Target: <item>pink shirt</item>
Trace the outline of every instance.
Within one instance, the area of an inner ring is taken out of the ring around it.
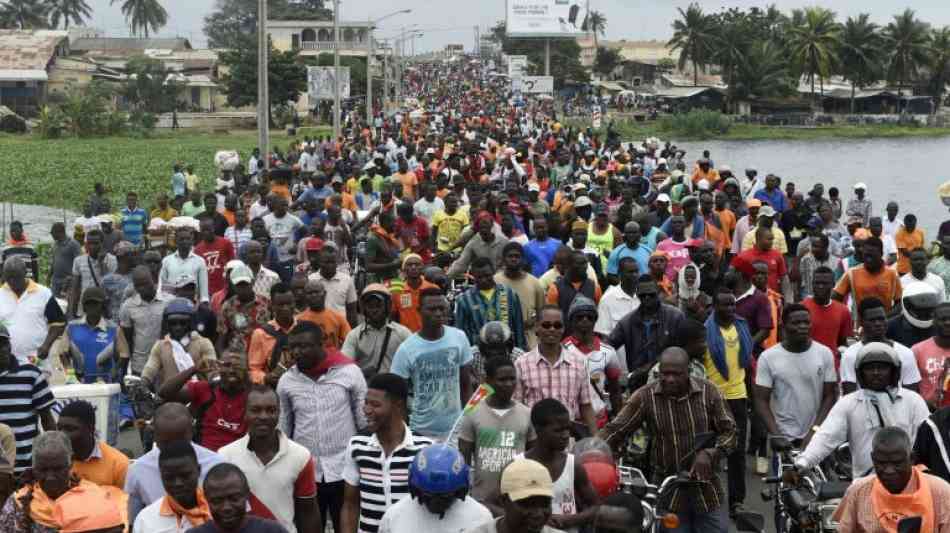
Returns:
[[[941,386],[940,380],[944,366],[944,360],[950,356],[950,349],[945,349],[938,346],[932,337],[915,345],[912,348],[922,380],[920,384],[920,395],[928,402],[936,400],[936,393]]]
[[[677,279],[678,272],[684,266],[690,262],[689,252],[686,244],[688,240],[681,242],[675,242],[672,238],[668,238],[657,244],[657,250],[665,252],[669,258],[666,270],[666,275],[667,279],[673,280]]]

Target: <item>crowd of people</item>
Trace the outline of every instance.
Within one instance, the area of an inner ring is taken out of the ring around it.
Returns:
[[[44,280],[34,245],[15,221],[2,254],[4,283],[0,295],[0,530],[19,533],[77,532],[319,532],[407,532],[528,533],[638,531],[644,518],[640,500],[618,488],[618,471],[592,468],[571,446],[587,438],[602,439],[617,462],[642,444],[641,467],[653,483],[678,473],[689,454],[694,488],[678,490],[669,505],[683,531],[723,532],[746,505],[748,475],[769,473],[775,454],[796,447],[795,474],[806,475],[843,443],[851,444],[854,483],[836,512],[841,531],[893,531],[900,517],[921,514],[928,531],[950,531],[950,466],[943,442],[950,436],[950,397],[945,396],[950,345],[950,221],[930,243],[913,214],[871,204],[867,185],[856,182],[846,203],[837,187],[802,190],[772,174],[735,173],[707,152],[696,158],[658,138],[634,142],[563,125],[548,100],[513,101],[506,87],[474,61],[423,64],[408,71],[406,89],[413,106],[367,120],[349,115],[345,136],[295,140],[286,150],[255,150],[243,164],[221,166],[218,176],[198,178],[191,166],[175,163],[168,188],[147,212],[131,190],[115,211],[106,186],[97,184],[75,225],[54,224],[52,257]],[[141,431],[147,449],[133,461],[96,429],[96,409],[84,400],[68,402],[54,418],[51,384],[60,365],[67,379],[91,385],[137,375],[163,402]],[[691,455],[699,435],[709,432],[716,438]]]

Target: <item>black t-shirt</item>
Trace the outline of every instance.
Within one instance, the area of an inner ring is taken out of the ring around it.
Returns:
[[[916,327],[911,324],[902,316],[898,316],[888,320],[888,325],[886,334],[887,338],[900,343],[909,348],[911,348],[916,344],[925,340],[930,339],[933,335],[933,328],[922,329]]]
[[[244,526],[233,533],[288,533],[284,527],[276,522],[252,516],[247,516]],[[187,533],[221,533],[224,531],[217,527],[212,520],[201,526],[188,530]]]

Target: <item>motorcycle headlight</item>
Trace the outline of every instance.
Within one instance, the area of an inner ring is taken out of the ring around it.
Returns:
[[[823,529],[837,530],[838,523],[832,518],[837,508],[837,505],[821,505],[819,509],[820,511],[822,526]]]

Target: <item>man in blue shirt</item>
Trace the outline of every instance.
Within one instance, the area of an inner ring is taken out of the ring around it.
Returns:
[[[760,190],[755,193],[754,198],[758,199],[763,202],[771,206],[779,215],[788,209],[788,201],[784,193],[780,188],[781,178],[772,174],[766,175],[765,188]]]
[[[542,217],[534,218],[534,232],[535,238],[528,242],[524,247],[524,255],[531,269],[532,275],[539,278],[551,268],[552,262],[555,254],[562,244],[559,240],[550,238],[548,234],[548,220]]]
[[[624,242],[613,250],[608,258],[607,267],[607,275],[616,278],[619,272],[619,266],[620,260],[626,257],[630,257],[636,260],[640,273],[645,273],[650,272],[648,268],[651,251],[649,247],[640,242],[641,232],[639,223],[635,221],[631,221],[626,223],[623,234]]]
[[[138,246],[141,245],[145,229],[148,223],[148,215],[144,209],[138,206],[138,197],[136,192],[129,192],[127,195],[127,206],[120,211],[121,217],[121,228],[126,240]]]
[[[103,318],[106,296],[104,290],[98,287],[89,287],[82,293],[82,306],[85,316],[70,322],[66,329],[66,350],[77,377],[83,383],[94,383],[100,378],[106,382],[111,382],[112,361],[117,358],[118,346],[125,346],[124,336],[114,323]]]
[[[411,382],[414,391],[411,409],[410,424],[413,433],[447,441],[449,434],[462,412],[462,406],[471,396],[473,389],[471,365],[473,359],[470,341],[461,330],[445,325],[450,312],[447,300],[439,288],[426,288],[420,292],[420,313],[422,325],[420,331],[403,341],[394,355],[391,371]]]
[[[181,165],[175,164],[173,168],[174,173],[171,181],[173,197],[184,197],[186,193],[186,178],[182,170]]]

